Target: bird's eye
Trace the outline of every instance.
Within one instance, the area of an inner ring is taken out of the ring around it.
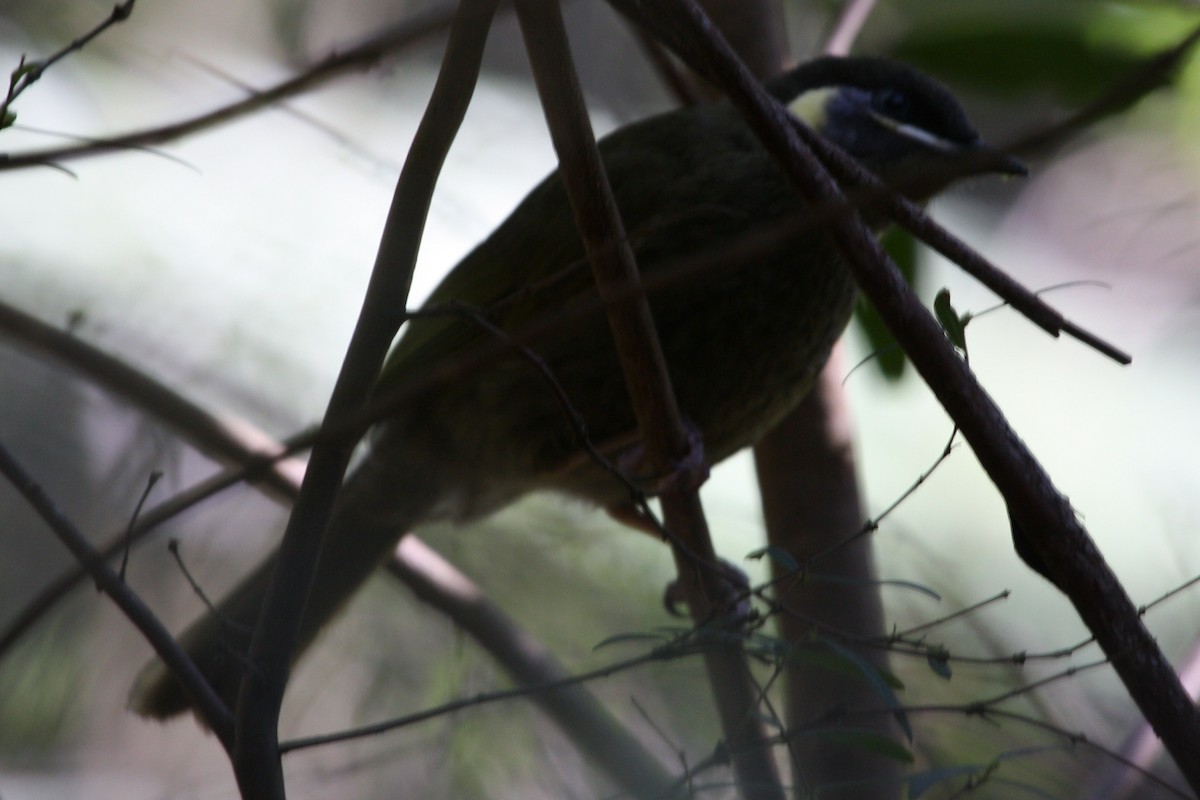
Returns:
[[[905,111],[909,108],[910,104],[909,98],[902,92],[892,89],[884,89],[875,93],[873,100],[873,105],[878,112],[892,118],[897,118],[903,116]]]

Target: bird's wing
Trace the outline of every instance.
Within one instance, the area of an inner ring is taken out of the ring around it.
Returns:
[[[556,171],[537,185],[504,222],[443,279],[397,343],[382,372],[377,391],[496,340],[496,334],[469,318],[475,313],[507,333],[517,333],[548,312],[561,311],[595,290],[593,279],[562,180]],[[694,182],[713,172],[705,155],[725,143],[712,143],[712,136],[729,137],[728,125],[712,125],[712,111],[682,111],[657,117],[623,128],[601,142],[601,153],[628,238],[643,272],[662,262],[686,231],[703,231],[730,225],[731,205],[700,205],[695,202],[705,189]]]

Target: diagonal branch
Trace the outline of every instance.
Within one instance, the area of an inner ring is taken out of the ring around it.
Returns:
[[[1140,66],[1103,94],[1059,123],[1023,137],[1010,145],[1012,151],[1024,154],[1035,152],[1059,145],[1101,120],[1121,111],[1166,85],[1200,42],[1200,26],[1173,46],[1151,56]]]
[[[327,425],[362,410],[404,314],[405,304],[430,201],[443,162],[472,97],[495,7],[496,0],[462,0],[454,19],[438,79],[398,181],[364,303],[325,416]],[[277,564],[251,642],[236,713],[238,735],[234,752],[235,770],[243,796],[256,800],[276,800],[285,796],[278,746],[278,716],[308,592],[312,583],[325,529],[354,447],[354,439],[338,441],[320,440],[314,448],[299,496],[280,547]]]
[[[23,468],[6,446],[0,443],[0,473],[5,476],[49,526],[72,554],[88,571],[101,591],[109,595],[151,644],[156,652],[178,677],[193,704],[227,751],[232,751],[234,744],[233,720],[229,710],[211,688],[194,663],[138,596],[111,568],[70,520],[49,497],[42,488]]]
[[[576,222],[605,305],[629,393],[652,470],[665,475],[692,447],[672,390],[646,298],[641,292],[638,272],[596,146],[572,62],[558,0],[518,0],[517,13]],[[706,649],[705,660],[739,788],[745,798],[782,799],[783,791],[765,734],[756,714],[759,696],[739,646]],[[680,580],[695,622],[702,626],[723,608],[732,588],[716,566],[716,557],[695,488],[668,490],[661,498],[667,526],[699,560],[699,564],[679,547],[673,547]]]
[[[107,29],[127,20],[132,14],[135,0],[126,0],[114,6],[108,17],[85,34],[77,38],[54,54],[42,60],[27,62],[23,56],[17,69],[11,74],[6,96],[0,102],[0,129],[5,128],[16,116],[10,110],[12,103],[43,76],[48,69],[71,53],[81,50]]]
[[[347,72],[372,67],[389,53],[445,28],[456,13],[454,4],[443,4],[414,14],[370,39],[331,55],[299,74],[241,100],[189,119],[109,137],[93,139],[71,146],[30,151],[14,154],[0,153],[0,171],[41,166],[123,150],[136,149],[171,141],[221,125],[272,106],[288,98],[311,90]]]
[[[1033,322],[1055,337],[1063,332],[1118,363],[1128,364],[1132,359],[1119,349],[1072,322],[931,219],[917,206],[883,185],[872,175],[834,146],[799,125],[798,134],[850,193],[850,198],[858,205],[881,203],[881,209],[898,224],[981,282]],[[1057,125],[1018,140],[1009,148],[1015,152],[1030,153],[1057,144],[1102,119],[1161,88],[1200,42],[1200,28],[1196,28],[1174,45],[1150,57],[1116,86]],[[712,77],[701,51],[643,2],[636,0],[609,0],[613,6],[656,35],[699,73]],[[841,204],[821,206],[826,214],[835,213],[845,206]]]

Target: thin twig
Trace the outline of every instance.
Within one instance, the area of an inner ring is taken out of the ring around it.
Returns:
[[[295,451],[279,447],[278,443],[240,420],[216,416],[144,372],[109,354],[76,335],[73,330],[51,325],[0,300],[0,334],[21,343],[23,347],[41,352],[65,364],[91,382],[123,397],[169,426],[186,433],[190,442],[202,452],[219,461],[244,461],[248,451],[260,455],[282,456]],[[257,478],[284,492],[303,473],[303,464],[280,464],[263,472]],[[305,443],[299,440],[294,446],[302,449]]]
[[[930,704],[905,706],[904,711],[909,714],[952,714],[983,719],[993,722],[997,720],[1006,720],[1015,722],[1047,732],[1066,741],[1070,745],[1084,747],[1111,761],[1121,764],[1139,773],[1148,781],[1181,800],[1193,800],[1193,796],[1122,756],[1117,752],[1094,741],[1085,733],[1068,731],[1054,724],[1028,714],[996,708],[968,704],[960,705]],[[845,718],[854,718],[871,714],[890,713],[890,709],[866,709],[845,713]]]
[[[450,701],[400,717],[341,731],[281,742],[279,751],[284,754],[297,750],[321,746],[373,736],[451,714],[461,710],[521,698],[532,698],[542,694],[608,677],[647,664],[696,654],[698,650],[672,643],[655,648],[647,653],[580,673],[535,685],[523,685],[507,689],[484,692]]]
[[[892,640],[901,641],[911,637],[919,632],[931,629],[967,615],[1000,601],[1007,600],[1010,595],[1010,591],[1006,589],[990,597],[972,604],[956,611],[934,620],[915,625],[903,631],[895,632],[891,635]]]
[[[917,205],[889,187],[833,144],[824,139],[795,119],[788,119],[796,134],[838,181],[851,190],[850,198],[857,207],[878,208],[896,223],[993,291],[1029,320],[1054,336],[1065,333],[1120,364],[1131,364],[1131,357],[1116,347],[1066,319],[1032,292],[961,240],[929,218]],[[823,203],[837,203],[836,199],[825,199]]]
[[[53,531],[72,554],[88,571],[100,589],[109,595],[154,648],[156,652],[177,676],[194,706],[228,752],[232,752],[234,745],[233,719],[230,713],[185,652],[144,603],[106,563],[77,528],[18,461],[4,444],[0,442],[0,471]]]
[[[824,47],[824,52],[829,55],[836,55],[843,56],[849,54],[854,43],[870,15],[876,4],[876,0],[846,0],[841,13]]]
[[[5,97],[0,103],[0,128],[5,127],[4,121],[11,118],[9,109],[16,98],[40,79],[50,67],[68,55],[81,49],[110,27],[128,19],[132,13],[135,0],[125,0],[125,2],[115,5],[107,18],[87,33],[77,38],[59,51],[40,61],[27,61],[23,55],[17,69],[11,73],[9,85]]]
[[[566,683],[570,673],[538,640],[520,627],[471,580],[413,535],[404,537],[388,567],[418,598],[438,610],[474,638],[521,685],[527,687],[557,687],[532,693],[529,698],[566,733],[578,749],[630,795],[641,800],[668,800],[672,777],[654,755],[621,723],[614,719],[583,683]]]
[[[635,38],[653,69],[680,107],[692,107],[700,104],[704,99],[702,93],[695,84],[693,79],[686,75],[672,59],[669,53],[640,26],[632,25]]]
[[[149,476],[145,487],[136,505],[126,529],[125,542],[122,559],[118,573],[119,577],[124,580],[128,564],[129,554],[134,541],[133,532],[144,505],[154,487],[163,476],[162,471],[153,471]]]
[[[1059,123],[1031,133],[1009,144],[1007,149],[1020,154],[1034,154],[1062,144],[1101,120],[1126,109],[1151,93],[1167,85],[1172,75],[1189,56],[1200,40],[1200,27],[1197,27],[1175,45],[1147,58],[1144,63],[1099,97],[1076,111]]]
[[[666,369],[665,362],[645,296],[639,292],[616,300],[612,293],[639,285],[637,266],[598,153],[569,50],[558,0],[517,0],[516,10],[578,230],[587,252],[606,311],[651,470],[665,475],[676,461],[693,451]],[[739,646],[706,649],[705,660],[727,744],[737,753],[732,766],[744,798],[783,800],[783,790],[770,751],[763,744],[766,735],[755,714],[758,697]],[[716,557],[695,487],[676,486],[663,493],[661,500],[667,525],[702,562],[716,566]],[[701,625],[725,608],[732,587],[718,571],[700,569],[680,548],[673,548],[680,582],[694,620]]]
[[[97,138],[78,145],[8,154],[0,153],[0,171],[41,166],[128,149],[139,149],[184,137],[228,122],[271,106],[284,99],[312,89],[349,71],[369,68],[385,56],[445,28],[453,17],[457,4],[443,4],[414,14],[381,33],[363,42],[331,55],[297,75],[260,92],[204,114],[176,122],[106,138]]]
[[[239,420],[216,417],[168,387],[65,330],[47,324],[0,301],[0,334],[14,339],[27,349],[38,351],[64,363],[96,385],[125,399],[181,433],[191,445],[215,460],[237,463],[241,466],[224,470],[138,515],[135,523],[102,537],[107,543],[99,551],[106,562],[146,537],[160,525],[230,487],[245,482],[258,484],[269,495],[290,505],[304,471],[304,464],[291,456],[307,449],[319,436],[315,431],[305,432],[282,444]],[[0,658],[4,657],[39,620],[88,576],[82,565],[75,565],[48,584],[0,631]]]

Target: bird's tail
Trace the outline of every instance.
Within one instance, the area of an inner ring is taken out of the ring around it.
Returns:
[[[326,623],[330,621],[392,550],[402,536],[428,515],[438,500],[432,476],[378,457],[368,457],[347,480],[330,522],[304,613],[294,659],[298,659]],[[210,612],[193,624],[179,639],[217,693],[232,710],[236,704],[252,632],[270,583],[276,561],[274,553]],[[166,719],[191,709],[185,691],[159,658],[155,658],[142,669],[130,693],[129,708],[146,717]]]

